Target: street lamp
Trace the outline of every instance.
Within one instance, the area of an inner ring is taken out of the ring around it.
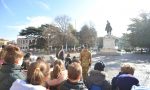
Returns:
[[[52,34],[48,34],[48,54],[50,54],[49,49],[49,36]]]

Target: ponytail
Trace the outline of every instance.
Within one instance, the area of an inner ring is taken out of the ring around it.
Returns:
[[[32,77],[31,78],[31,82],[29,82],[35,85],[39,85],[44,82],[43,81],[44,76],[40,69],[41,68],[36,68],[33,73]]]
[[[43,79],[49,75],[49,68],[48,64],[43,61],[38,61],[40,62],[35,62],[30,65],[28,69],[27,76],[27,82],[33,85],[43,85],[45,81],[44,80],[46,79]]]
[[[58,64],[54,66],[52,78],[53,79],[59,78],[57,77],[59,76],[61,71],[61,68]]]

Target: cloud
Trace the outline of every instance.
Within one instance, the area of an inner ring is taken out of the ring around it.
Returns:
[[[51,10],[50,9],[49,5],[44,2],[40,1],[38,1],[37,4],[42,8],[47,10]]]
[[[1,2],[4,8],[12,15],[14,15],[13,11],[11,10],[5,2],[4,0],[1,0]]]
[[[12,28],[12,29],[20,31],[21,30],[26,28],[30,26],[38,27],[42,25],[43,24],[48,24],[52,22],[52,19],[50,17],[44,16],[37,16],[35,17],[29,17],[25,18],[27,19],[27,22],[25,24],[12,26],[8,26],[8,28]]]
[[[138,16],[141,11],[141,10],[148,11],[150,7],[148,2],[150,1],[146,0],[93,0],[88,2],[88,0],[87,1],[86,3],[90,3],[86,5],[88,6],[81,5],[81,7],[77,7],[77,9],[79,9],[83,7],[85,7],[87,8],[82,11],[78,13],[82,14],[77,17],[75,17],[75,21],[74,19],[73,26],[74,24],[76,28],[76,29],[80,30],[81,28],[84,24],[88,24],[91,20],[95,25],[95,27],[97,31],[98,35],[99,36],[103,36],[107,34],[105,30],[106,22],[108,20],[109,20],[111,24],[113,31],[112,29],[112,34],[116,36],[121,37],[122,35],[122,33],[126,33],[127,31],[128,25],[131,23],[130,18],[133,18]],[[75,24],[74,23],[76,22],[76,24]]]

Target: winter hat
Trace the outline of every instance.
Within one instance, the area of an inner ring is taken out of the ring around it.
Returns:
[[[94,70],[104,71],[105,65],[102,61],[100,61],[96,63],[94,67]]]

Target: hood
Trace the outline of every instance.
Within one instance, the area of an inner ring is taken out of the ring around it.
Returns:
[[[64,83],[63,87],[64,87],[68,90],[87,90],[83,82],[81,81],[74,83],[73,83],[68,80],[67,79]]]
[[[21,66],[20,65],[12,64],[3,64],[1,70],[1,71],[6,73],[10,72],[21,71]]]
[[[106,73],[103,71],[94,70],[90,71],[89,75],[90,74],[87,79],[91,81],[89,82],[92,82],[96,84],[101,84],[106,78]]]
[[[12,85],[10,89],[11,90],[46,90],[46,88],[40,85],[36,85],[28,84],[24,81],[19,79],[17,79]]]

